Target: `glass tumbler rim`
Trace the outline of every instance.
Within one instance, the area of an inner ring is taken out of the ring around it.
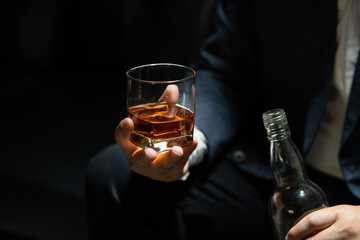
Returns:
[[[127,78],[128,78],[134,81],[149,83],[160,83],[164,84],[171,83],[175,83],[184,82],[194,78],[196,74],[196,71],[190,67],[184,65],[172,63],[152,63],[150,64],[146,64],[134,67],[128,70],[127,70],[126,74]],[[149,67],[155,67],[157,66],[174,66],[176,67],[185,69],[191,72],[192,73],[191,76],[185,77],[180,79],[168,80],[151,80],[141,79],[131,76],[130,74],[135,71],[142,68]]]

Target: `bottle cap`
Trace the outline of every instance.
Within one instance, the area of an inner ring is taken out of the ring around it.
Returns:
[[[269,140],[280,140],[290,135],[290,131],[289,131],[287,118],[284,110],[280,108],[276,109],[274,109],[264,112],[262,116],[265,129],[266,129],[267,135]]]

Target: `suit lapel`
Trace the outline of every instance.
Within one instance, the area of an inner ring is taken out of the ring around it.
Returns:
[[[315,93],[311,100],[306,118],[303,147],[303,154],[306,155],[312,143],[324,112],[329,94],[332,79],[333,79],[334,60],[336,48],[336,36],[337,14],[337,0],[325,1],[315,1],[310,4],[306,3],[302,4],[302,9],[298,10],[302,17],[302,29],[308,37],[307,42],[308,49],[313,49],[313,52],[320,54],[319,62],[313,69],[313,78],[316,82],[311,83],[313,88],[315,89]]]
[[[309,109],[306,120],[305,132],[304,143],[303,154],[306,155],[309,150],[318,128],[325,109],[330,90],[331,80],[333,75],[329,73],[328,77],[327,75],[328,83],[323,87],[325,88],[321,89],[313,99],[310,104]]]
[[[359,51],[353,80],[352,87],[349,100],[345,119],[345,123],[344,128],[341,144],[341,146],[343,146],[349,138],[353,131],[354,127],[359,124],[360,106],[360,51]]]

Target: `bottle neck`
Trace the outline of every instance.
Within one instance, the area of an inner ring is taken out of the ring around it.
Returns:
[[[307,177],[305,172],[305,168],[301,154],[292,140],[290,136],[281,138],[281,140],[270,140],[270,163],[273,171],[273,175],[276,183],[279,187],[282,186],[287,185],[298,184],[296,183],[307,181]]]
[[[305,168],[302,157],[298,149],[294,143],[291,138],[291,133],[289,128],[287,119],[285,113],[282,109],[276,109],[264,113],[263,118],[268,140],[270,141],[270,161],[273,172],[274,179],[277,186],[281,186],[299,183],[308,180],[305,172]]]

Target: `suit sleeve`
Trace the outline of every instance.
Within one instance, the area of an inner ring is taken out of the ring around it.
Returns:
[[[226,150],[227,146],[232,142],[238,133],[246,124],[246,118],[243,117],[249,109],[251,93],[255,86],[257,76],[255,73],[256,62],[254,46],[254,35],[252,26],[250,5],[251,1],[246,2],[242,1],[225,1],[218,2],[216,7],[214,19],[214,30],[205,41],[202,47],[198,58],[194,61],[193,66],[196,70],[197,74],[196,79],[196,112],[195,123],[206,136],[208,143],[208,157],[206,161],[210,164],[221,153]]]

